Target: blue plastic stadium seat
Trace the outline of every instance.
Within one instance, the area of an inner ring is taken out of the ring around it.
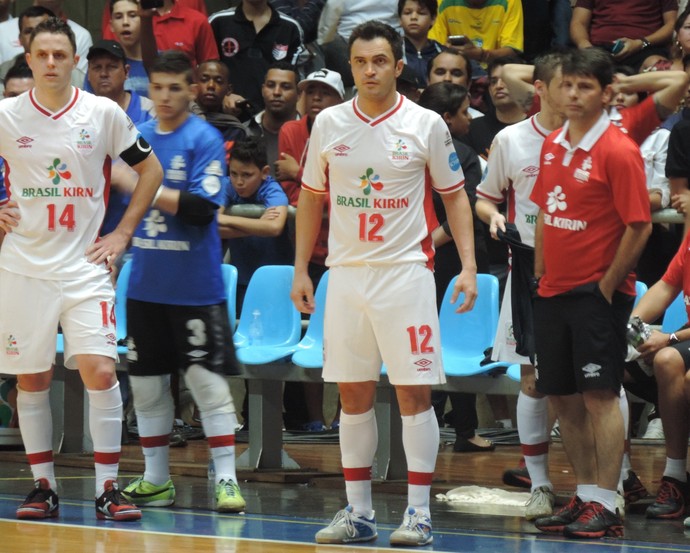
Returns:
[[[449,303],[457,276],[450,283],[445,293],[439,316],[444,369],[447,376],[454,377],[482,375],[508,368],[511,363],[503,362],[496,362],[480,365],[484,358],[484,351],[493,345],[498,323],[499,305],[499,286],[497,277],[489,274],[477,274],[478,295],[473,310],[458,315],[455,311],[464,300],[464,293],[460,296],[455,304]]]
[[[521,381],[521,372],[519,364],[511,364],[506,371],[506,375],[512,380],[519,382]]]
[[[323,334],[325,303],[329,272],[327,270],[321,278],[317,287],[315,294],[315,309],[310,317],[306,333],[298,345],[298,350],[292,355],[292,362],[296,365],[306,368],[323,368]]]
[[[635,300],[634,305],[638,305],[637,304],[643,295],[647,292],[648,288],[646,284],[645,283],[640,281],[636,281],[636,296]]]
[[[247,364],[264,364],[288,358],[296,351],[301,335],[301,317],[290,298],[290,293],[294,271],[293,266],[281,265],[269,265],[258,268],[252,276],[246,292],[238,326],[234,336],[234,343],[237,350],[237,357],[240,362]],[[252,343],[251,333],[255,311],[259,313],[261,330],[261,344]]]
[[[228,264],[222,264],[221,268],[223,280],[226,289],[228,312],[231,330],[234,332],[236,324],[236,306],[237,288],[238,272],[235,266]]]

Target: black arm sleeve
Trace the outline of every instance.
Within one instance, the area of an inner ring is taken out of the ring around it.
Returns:
[[[136,165],[148,157],[152,152],[152,148],[144,138],[140,134],[134,143],[119,155],[131,168]]]
[[[217,207],[215,203],[185,191],[180,191],[178,210],[176,215],[185,223],[195,226],[204,226],[209,224],[214,221]]]

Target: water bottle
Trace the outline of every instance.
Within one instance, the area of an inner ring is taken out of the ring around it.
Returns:
[[[634,316],[628,321],[626,332],[628,343],[632,345],[635,349],[642,344],[650,337],[651,333],[649,326],[641,320],[638,316]]]
[[[249,344],[254,346],[258,346],[262,345],[263,337],[263,327],[261,319],[261,314],[260,310],[256,309],[252,312],[252,320],[249,327]]]
[[[207,478],[211,481],[215,480],[215,475],[216,473],[215,468],[215,464],[214,460],[212,456],[211,455],[208,462],[207,474]]]

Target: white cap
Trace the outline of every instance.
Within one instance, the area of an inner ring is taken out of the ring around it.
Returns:
[[[337,92],[341,99],[344,99],[345,92],[343,82],[340,73],[330,70],[324,68],[311,73],[304,79],[298,83],[298,90],[301,92],[308,83],[312,82],[316,82],[324,84],[332,88]]]

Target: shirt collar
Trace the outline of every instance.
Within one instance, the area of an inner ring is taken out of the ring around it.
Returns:
[[[602,110],[600,117],[596,122],[585,134],[577,146],[574,149],[570,144],[568,139],[569,125],[569,121],[566,122],[556,138],[555,137],[554,143],[561,145],[567,150],[573,150],[578,148],[589,152],[598,140],[608,128],[610,123],[609,117],[606,111]]]

